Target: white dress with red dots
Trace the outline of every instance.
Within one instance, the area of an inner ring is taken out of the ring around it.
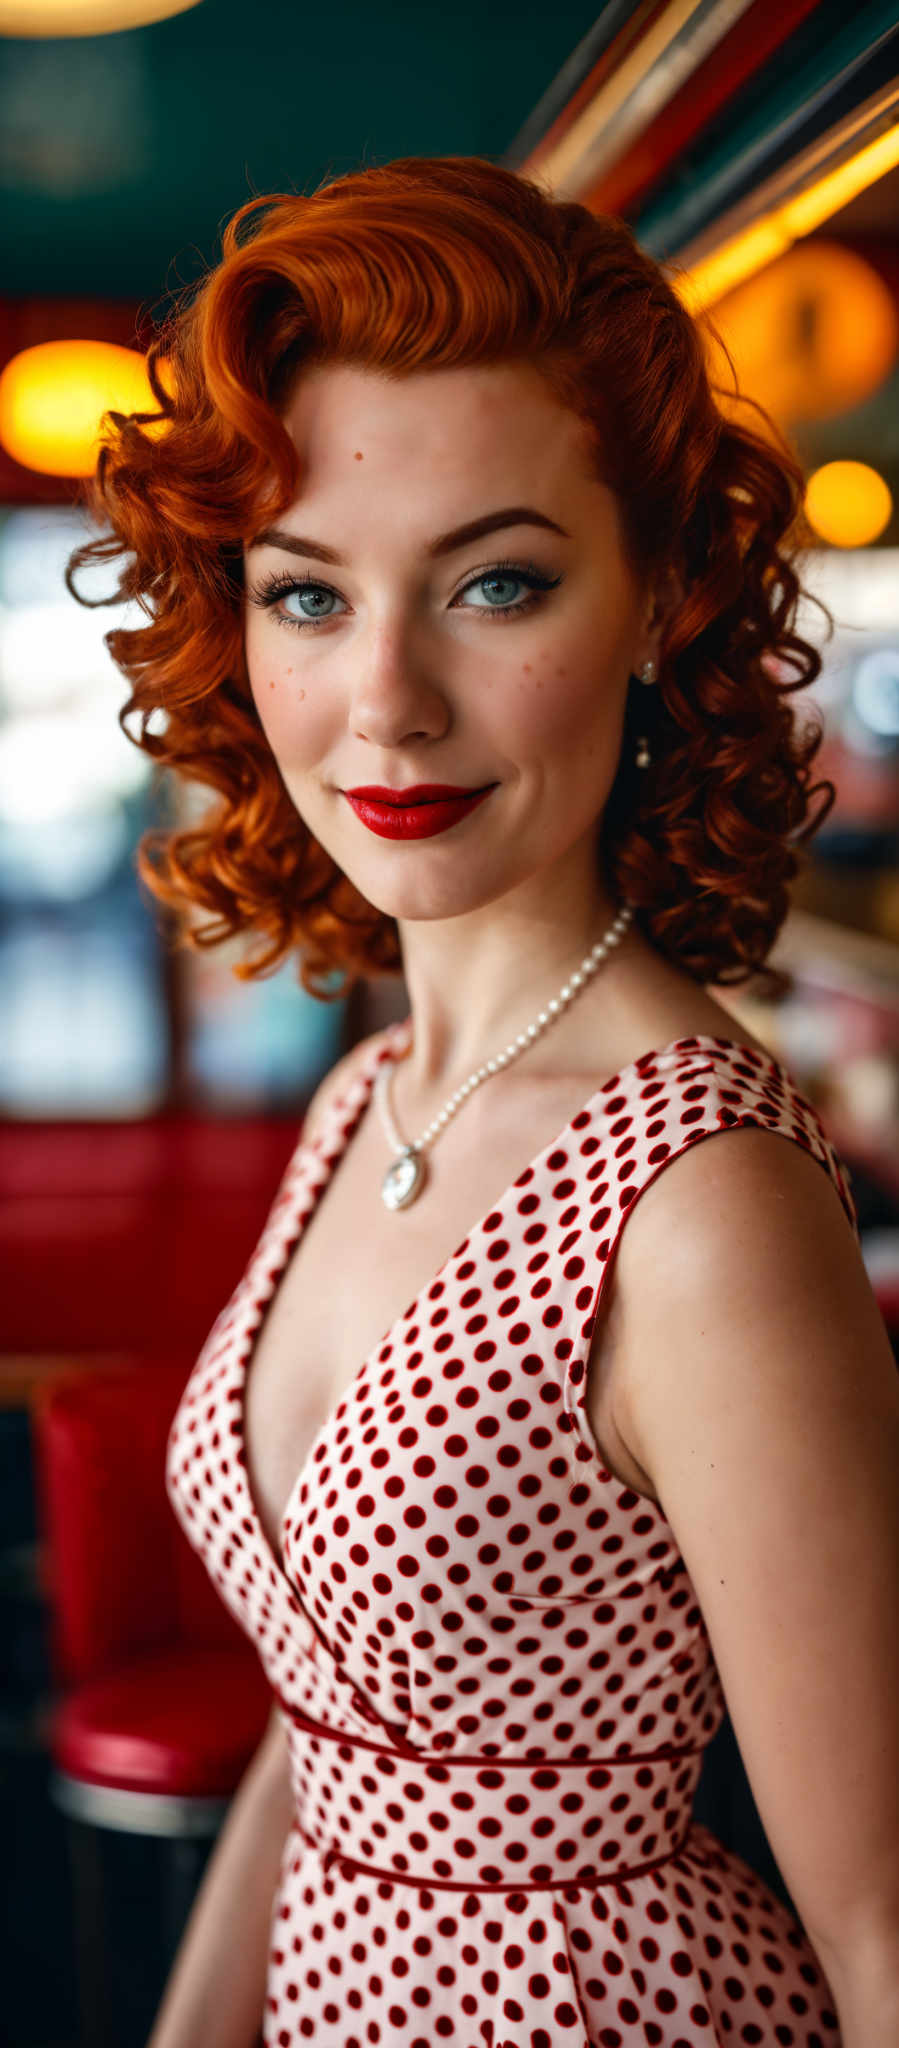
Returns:
[[[703,1753],[724,1718],[724,1699],[698,1601],[665,1513],[603,1466],[585,1408],[586,1363],[604,1277],[632,1203],[679,1152],[732,1126],[763,1126],[803,1146],[831,1176],[857,1238],[857,1217],[846,1174],[815,1113],[780,1062],[720,1037],[688,1037],[646,1054],[606,1082],[514,1181],[375,1347],[313,1439],[284,1510],[279,1557],[268,1545],[249,1489],[244,1448],[244,1391],[255,1335],[290,1257],[370,1099],[377,1066],[408,1043],[408,1017],[375,1042],[313,1141],[296,1146],[245,1274],[214,1326],[183,1393],[168,1443],[169,1498],[223,1598],[254,1643],[285,1722],[295,1803],[273,1907],[263,2032],[265,2048],[384,2048],[710,2048],[713,2043],[839,2048],[838,2022],[823,1970],[796,1919],[739,1857],[690,1816]]]

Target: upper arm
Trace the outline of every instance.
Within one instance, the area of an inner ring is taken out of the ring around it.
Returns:
[[[283,1809],[287,1823],[293,1816],[294,1802],[287,1735],[284,1714],[277,1701],[273,1702],[265,1728],[255,1751],[247,1774],[257,1788],[259,1796],[274,1802]]]
[[[887,1334],[846,1215],[825,1171],[797,1145],[766,1130],[743,1129],[682,1153],[641,1197],[619,1247],[626,1390],[617,1425],[654,1484],[698,1596],[746,1769],[774,1853],[806,1929],[823,1954],[842,1954],[864,1930],[899,1923],[899,1381]]]

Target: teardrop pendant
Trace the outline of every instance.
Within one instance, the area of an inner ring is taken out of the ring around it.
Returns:
[[[383,1178],[381,1192],[385,1206],[393,1211],[407,1207],[415,1200],[425,1183],[426,1171],[424,1155],[410,1144],[389,1166]]]

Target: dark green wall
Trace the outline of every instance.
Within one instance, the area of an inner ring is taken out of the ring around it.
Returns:
[[[195,9],[154,26],[106,36],[43,41],[0,39],[0,297],[71,295],[155,299],[197,275],[220,254],[220,227],[245,199],[275,190],[311,190],[331,174],[409,154],[502,154],[549,83],[601,11],[594,0],[454,0],[428,7],[397,0],[383,7],[364,0],[203,0]]]

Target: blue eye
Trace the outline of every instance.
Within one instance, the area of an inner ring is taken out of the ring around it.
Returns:
[[[510,563],[501,563],[484,572],[464,587],[459,597],[480,586],[498,582],[526,584],[531,592],[531,597],[502,606],[494,605],[466,607],[491,612],[496,616],[513,615],[529,609],[540,593],[555,587],[562,578],[550,579],[544,577],[535,569],[526,569]]]
[[[251,603],[271,611],[276,622],[302,631],[329,623],[337,614],[333,612],[302,618],[286,613],[278,601],[294,594],[304,598],[314,593],[333,598],[339,595],[332,587],[310,576],[297,577],[283,571],[274,573],[247,594]],[[557,587],[563,578],[547,578],[532,564],[524,565],[506,561],[496,564],[473,579],[458,593],[458,598],[482,584],[501,582],[527,584],[529,593],[525,598],[500,606],[491,604],[463,607],[478,611],[491,618],[515,618],[532,609],[541,602],[543,594]]]

